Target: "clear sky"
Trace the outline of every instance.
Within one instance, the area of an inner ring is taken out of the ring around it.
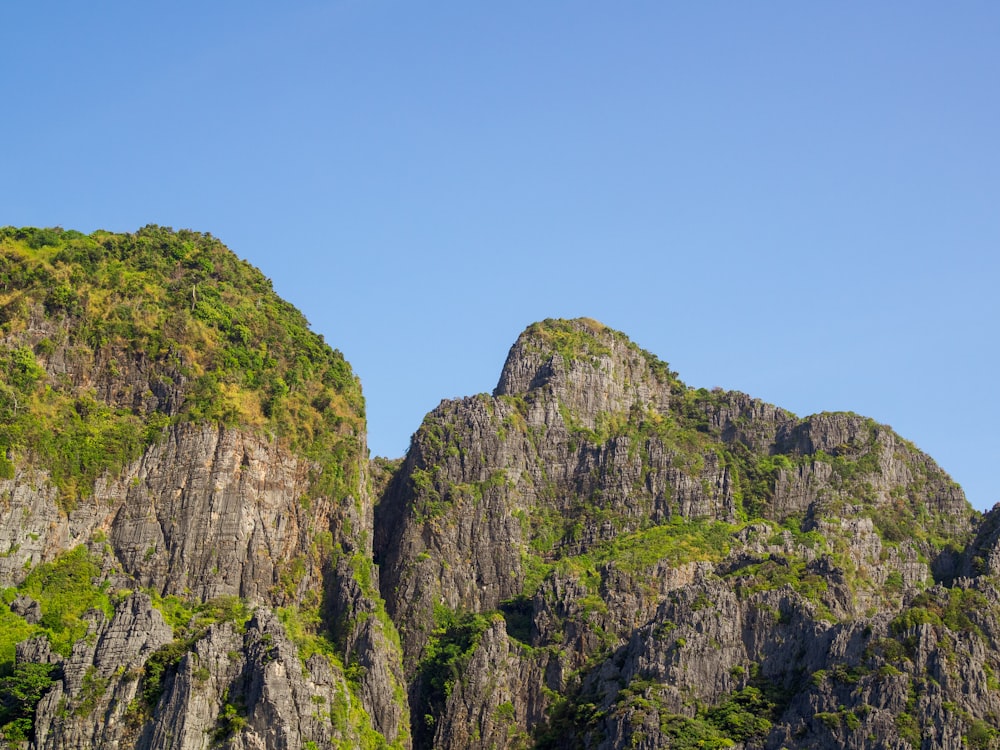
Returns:
[[[401,456],[422,418],[439,400],[493,390],[509,346],[526,325],[547,317],[593,316],[665,359],[689,385],[743,390],[801,414],[850,409],[888,424],[937,459],[981,510],[1000,500],[1000,400],[997,387],[1000,251],[1000,3],[989,2],[511,2],[338,0],[170,2],[36,0],[0,6],[0,144],[0,224],[131,231],[149,223],[211,232],[273,279],[278,292],[305,312],[316,330],[345,354],[364,383],[372,454]]]

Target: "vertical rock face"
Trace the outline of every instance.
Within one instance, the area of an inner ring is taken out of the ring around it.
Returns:
[[[440,604],[456,609],[489,610],[523,591],[525,574],[522,556],[541,511],[560,521],[546,532],[563,536],[562,519],[579,523],[575,538],[558,540],[582,548],[638,526],[649,517],[664,518],[677,511],[700,509],[725,515],[732,503],[721,468],[712,466],[713,492],[693,492],[694,480],[668,464],[673,455],[661,450],[657,475],[642,477],[642,467],[629,460],[630,444],[627,438],[589,445],[584,436],[626,421],[632,408],[658,416],[671,400],[667,367],[644,354],[622,336],[588,320],[563,324],[534,326],[519,338],[508,358],[495,395],[444,403],[426,418],[404,463],[380,504],[375,553],[382,566],[383,594],[390,612],[401,626],[407,663],[414,663],[432,626],[433,605]],[[613,514],[623,527],[586,516],[583,507],[599,493],[603,507],[627,506]],[[632,486],[645,480],[650,489],[637,496]],[[564,346],[575,355],[560,356],[552,347]],[[669,494],[674,485],[678,490],[676,503]]]
[[[444,402],[427,416],[376,509],[375,552],[388,611],[399,626],[414,715],[417,747],[605,747],[726,746],[731,741],[747,747],[902,746],[934,724],[935,748],[969,732],[988,732],[993,700],[985,688],[927,703],[929,714],[917,712],[911,693],[922,690],[923,661],[910,654],[910,622],[925,617],[941,623],[933,637],[960,640],[970,631],[987,638],[966,653],[980,687],[995,665],[987,653],[994,605],[985,608],[989,626],[969,628],[943,615],[959,601],[997,601],[985,579],[942,589],[973,564],[986,571],[989,552],[963,558],[955,552],[970,539],[975,518],[960,490],[931,460],[884,426],[847,412],[802,418],[739,393],[689,389],[666,365],[595,321],[545,321],[526,330],[512,348],[494,394]],[[939,716],[941,702],[966,705],[960,717]],[[847,695],[844,685],[863,684],[869,703]]]
[[[0,228],[0,582],[15,589],[0,621],[0,669],[10,680],[0,684],[0,741],[36,748],[231,748],[408,747],[410,730],[398,636],[384,609],[372,560],[373,514],[360,386],[341,354],[326,346],[295,309],[275,296],[267,280],[208,235],[149,227],[129,235]]]
[[[198,427],[171,431],[166,440],[151,449],[133,470],[97,496],[97,500],[120,505],[110,524],[110,540],[126,571],[144,586],[155,586],[163,595],[189,592],[203,601],[220,596],[239,596],[254,602],[293,600],[321,584],[316,570],[281,591],[280,571],[308,546],[318,532],[331,529],[332,508],[325,498],[307,508],[300,500],[308,494],[308,464],[261,437],[223,428]]]
[[[887,427],[849,412],[800,417],[741,393],[689,388],[660,360],[594,320],[548,320],[531,326],[514,342],[494,393],[443,402],[422,422],[404,459],[367,462],[361,389],[340,354],[328,348],[255,269],[240,263],[211,236],[148,227],[130,236],[0,228],[0,576],[6,590],[0,623],[0,742],[19,748],[240,748],[685,748],[987,748],[1000,742],[1000,592],[1000,510],[978,519],[957,486],[930,459]]]

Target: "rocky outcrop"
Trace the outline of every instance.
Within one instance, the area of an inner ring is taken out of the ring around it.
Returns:
[[[583,426],[593,429],[600,414],[628,412],[636,403],[647,404],[658,411],[667,411],[671,401],[670,372],[665,365],[637,347],[624,336],[591,319],[578,319],[573,321],[547,321],[530,326],[512,346],[494,392],[496,396],[518,396],[533,391],[550,391],[554,400],[579,418]]]
[[[138,694],[143,667],[152,654],[174,640],[172,631],[146,594],[134,594],[122,602],[109,621],[101,611],[92,610],[87,614],[90,626],[87,637],[77,642],[70,657],[61,663],[62,679],[45,695],[37,709],[35,725],[35,745],[38,749],[111,747],[121,743],[128,747],[136,738],[135,726],[129,715]]]
[[[839,625],[817,620],[807,604],[791,592],[767,592],[740,599],[717,582],[706,582],[669,604],[585,681],[578,700],[590,710],[583,727],[568,733],[563,747],[665,747],[684,736],[735,737],[750,747],[815,747],[819,748],[870,747],[964,747],[964,737],[991,735],[990,722],[998,700],[984,677],[993,673],[995,657],[988,653],[986,629],[992,630],[996,615],[995,602],[975,613],[976,624],[912,623],[906,615],[893,619],[884,615]],[[922,598],[953,606],[952,598],[980,601],[981,591],[975,587],[952,591],[933,588]],[[700,708],[724,705],[725,711]]]
[[[319,588],[319,572],[312,565],[282,588],[281,571],[306,550],[317,533],[331,529],[332,503],[320,497],[305,507],[301,500],[309,492],[308,464],[260,437],[235,430],[203,427],[171,430],[166,439],[149,450],[121,479],[98,490],[97,503],[119,505],[110,520],[109,539],[126,571],[143,586],[154,586],[163,594],[191,593],[202,600],[229,595],[257,602],[300,600],[306,590]]]
[[[0,359],[0,581],[8,590],[1,647],[16,654],[0,681],[0,725],[21,748],[317,749],[322,747],[509,748],[733,747],[750,748],[986,748],[1000,742],[1000,592],[1000,510],[978,520],[957,486],[928,457],[884,425],[848,412],[800,417],[742,393],[689,388],[659,359],[592,319],[534,323],[514,342],[493,393],[443,402],[425,418],[403,460],[366,462],[361,389],[340,354],[326,347],[263,278],[207,236],[149,227],[129,236],[0,229]]]
[[[12,633],[31,634],[7,668],[31,690],[9,694],[0,714],[0,727],[40,748],[103,747],[409,747],[409,719],[396,629],[385,613],[372,560],[373,514],[360,386],[340,353],[328,348],[293,307],[276,297],[267,280],[208,235],[149,226],[130,236],[0,228],[0,360],[0,584],[20,589],[11,601]],[[81,614],[72,597],[94,601],[94,609]],[[55,684],[34,706],[48,679]]]
[[[810,712],[831,716],[803,725],[803,706],[773,696],[807,692],[801,676],[829,669],[832,644],[867,630],[899,643],[898,622],[877,612],[903,613],[929,584],[953,580],[962,565],[951,549],[969,539],[974,517],[960,490],[933,462],[889,429],[854,414],[823,414],[803,419],[739,393],[687,389],[666,366],[615,332],[586,321],[549,321],[530,327],[513,346],[494,394],[444,402],[426,418],[376,509],[376,559],[381,565],[382,595],[401,632],[412,705],[427,709],[435,731],[414,730],[417,747],[540,745],[661,748],[700,731],[704,740],[733,736],[720,716],[767,702],[766,721],[745,738],[749,746],[793,746],[798,737],[851,744],[846,734],[823,734],[839,720],[853,733],[857,721],[889,747],[901,733],[883,726],[897,706],[888,697],[885,711],[863,721],[836,713],[849,703],[812,699]],[[503,613],[507,640],[496,619],[462,660],[446,701],[426,701],[444,644],[464,642],[452,613]],[[866,674],[904,668],[868,658]],[[842,663],[862,663],[861,652],[843,652]],[[489,668],[476,660],[488,652]],[[504,729],[494,720],[500,706]]]

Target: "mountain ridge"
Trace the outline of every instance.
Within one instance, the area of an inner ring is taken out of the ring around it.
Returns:
[[[443,401],[425,417],[401,460],[367,459],[361,385],[342,356],[309,331],[300,313],[274,295],[266,279],[208,235],[149,226],[130,235],[0,228],[0,342],[3,346],[0,494],[0,569],[7,612],[0,608],[0,725],[8,744],[42,747],[242,748],[395,747],[991,747],[1000,738],[997,645],[1000,625],[998,510],[981,517],[935,462],[886,426],[848,412],[799,416],[739,392],[688,388],[665,362],[594,319],[546,320],[528,326],[512,345],[493,393]]]

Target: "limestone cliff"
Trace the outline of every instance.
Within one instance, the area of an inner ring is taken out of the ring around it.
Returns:
[[[267,280],[208,235],[149,227],[129,235],[0,228],[0,582],[0,732],[6,745],[34,750],[62,748],[549,748],[985,748],[1000,745],[1000,509],[980,518],[937,464],[889,428],[849,412],[800,417],[741,393],[688,388],[664,362],[595,320],[549,320],[531,325],[513,344],[494,393],[443,402],[424,419],[403,459],[368,461],[361,387],[341,355],[312,333],[299,313],[274,295]]]
[[[396,630],[384,612],[371,559],[372,505],[360,387],[341,355],[308,330],[300,313],[274,295],[267,280],[208,235],[148,227],[133,235],[0,229],[0,341],[5,368],[0,378],[0,499],[0,576],[12,608],[0,623],[0,660],[5,671],[0,725],[8,742],[28,741],[36,748],[147,747],[345,747],[408,746],[409,723]],[[49,684],[35,707],[28,698]]]
[[[978,522],[958,487],[925,455],[886,427],[848,412],[799,417],[740,393],[688,389],[665,364],[594,320],[548,321],[528,327],[512,348],[495,393],[443,403],[428,415],[376,510],[376,553],[387,607],[400,629],[414,721],[413,736],[418,747],[894,747],[950,747],[964,737],[997,736],[993,641],[997,596],[991,579],[958,577],[988,568],[997,533],[982,531],[976,553],[961,555]],[[973,619],[958,614],[975,607]]]

